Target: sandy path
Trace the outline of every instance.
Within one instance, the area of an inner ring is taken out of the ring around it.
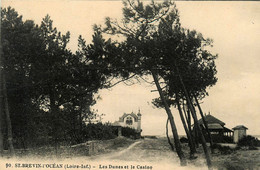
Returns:
[[[101,155],[97,155],[90,158],[94,161],[105,162],[112,162],[116,165],[118,164],[127,165],[144,166],[143,169],[145,169],[145,166],[149,166],[153,167],[152,169],[160,170],[187,169],[206,169],[203,162],[201,163],[202,167],[195,167],[191,165],[187,167],[180,167],[179,159],[176,153],[171,151],[171,150],[167,142],[168,141],[164,141],[156,139],[144,139],[135,142],[128,147],[120,151],[105,154]],[[136,169],[141,169],[140,167]]]
[[[132,144],[127,148],[123,150],[118,152],[111,155],[109,155],[108,159],[112,159],[120,156],[127,153],[133,148],[137,145],[141,143],[143,141],[136,141],[136,142]]]
[[[91,160],[106,160],[113,159],[117,157],[120,157],[121,155],[126,153],[130,151],[128,150],[130,150],[137,145],[143,141],[137,141],[135,142],[126,148],[120,151],[116,151],[109,153],[107,153],[100,155],[91,156]]]

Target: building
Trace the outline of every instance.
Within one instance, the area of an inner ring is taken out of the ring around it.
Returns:
[[[119,116],[119,120],[114,122],[112,125],[116,127],[128,127],[136,130],[136,132],[140,135],[142,130],[141,127],[141,116],[140,109],[136,115],[134,112],[130,113],[124,113],[120,118]],[[121,128],[119,128],[118,130],[118,134],[120,137],[121,133]]]
[[[218,142],[232,142],[233,136],[233,131],[225,127],[225,123],[224,122],[209,114],[204,116],[205,120],[207,123],[209,131],[211,135],[212,140],[217,143]],[[198,119],[198,124],[199,124],[202,130],[205,135],[204,135],[207,141],[209,141],[208,136],[207,134],[206,136],[206,129],[203,123],[203,121],[201,118],[199,121]],[[195,129],[193,127],[193,133],[195,133]]]
[[[231,129],[235,130],[234,131],[234,135],[233,139],[234,143],[238,143],[238,141],[244,137],[245,135],[246,137],[246,131],[248,128],[242,125],[239,125]]]

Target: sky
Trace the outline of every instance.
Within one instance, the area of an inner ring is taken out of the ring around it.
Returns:
[[[212,115],[226,123],[226,127],[232,128],[239,124],[248,127],[248,134],[255,135],[260,135],[260,47],[260,2],[231,2],[179,1],[175,3],[180,13],[180,20],[183,27],[196,30],[202,33],[206,37],[213,39],[212,53],[217,53],[219,57],[216,61],[218,81],[215,86],[208,89],[209,95],[203,100],[201,105],[204,112]],[[122,15],[122,1],[99,1],[77,0],[42,0],[38,1],[30,0],[2,0],[2,7],[10,6],[16,9],[20,15],[23,15],[24,20],[29,19],[34,20],[38,25],[46,13],[50,15],[57,29],[63,33],[70,31],[71,37],[69,48],[74,52],[77,48],[77,39],[80,34],[90,43],[93,32],[92,27],[95,24],[104,24],[105,17],[118,18]],[[159,97],[158,92],[150,92],[156,89],[156,86],[144,82],[130,86],[120,84],[110,89],[101,90],[99,94],[101,98],[93,108],[100,114],[105,114],[103,121],[115,122],[124,113],[136,112],[140,109],[142,116],[142,127],[144,135],[164,135],[167,117],[164,109],[158,109],[153,106],[151,102],[153,98]],[[183,135],[184,131],[176,108],[171,108],[175,119],[179,134]]]

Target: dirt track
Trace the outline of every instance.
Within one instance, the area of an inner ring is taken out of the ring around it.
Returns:
[[[113,152],[98,156],[92,157],[92,160],[99,161],[129,162],[152,165],[156,169],[160,170],[180,169],[207,169],[203,152],[201,147],[198,150],[197,159],[193,160],[187,159],[188,165],[187,167],[180,167],[179,159],[176,152],[172,152],[165,138],[161,138],[157,139],[147,139],[139,140],[132,144],[130,146],[119,151]],[[239,170],[246,169],[256,169],[260,167],[260,150],[238,150],[225,155],[218,153],[212,154],[212,162],[215,169],[230,169],[234,168]],[[187,144],[182,144],[183,148],[182,148],[187,158],[189,155],[189,150]]]
[[[162,170],[179,169],[207,169],[205,166],[204,160],[197,160],[197,164],[195,168],[194,164],[190,164],[190,166],[186,167],[182,167],[178,166],[180,165],[178,157],[176,153],[177,152],[172,152],[166,140],[156,139],[140,139],[128,147],[116,152],[113,152],[101,155],[92,156],[90,160],[97,161],[103,161],[124,162],[128,162],[136,164],[140,164],[149,166],[149,165],[153,167],[153,169],[159,169],[157,170],[164,169]]]

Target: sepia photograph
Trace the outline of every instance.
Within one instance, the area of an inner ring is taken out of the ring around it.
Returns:
[[[160,0],[1,0],[0,43],[0,169],[19,170],[57,169],[98,170],[117,170],[121,169],[142,170],[208,170],[260,170],[260,14],[260,3],[256,1],[184,1]]]

